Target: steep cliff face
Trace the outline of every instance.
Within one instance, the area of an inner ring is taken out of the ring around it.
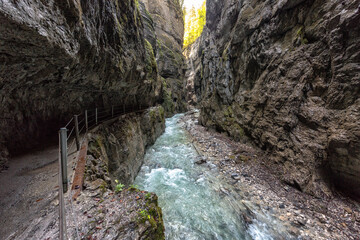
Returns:
[[[89,152],[97,159],[97,162],[104,162],[106,165],[113,184],[116,185],[114,181],[116,178],[120,182],[127,185],[132,184],[142,165],[146,148],[154,144],[156,139],[165,131],[165,123],[164,110],[161,106],[151,108],[140,114],[129,114],[121,116],[114,122],[108,124],[104,124],[95,131],[90,134],[89,143]]]
[[[149,2],[148,7],[154,13],[150,16],[147,10],[143,11],[141,3],[133,0],[115,1],[96,0],[86,1],[75,0],[65,1],[56,0],[50,1],[15,1],[1,0],[0,5],[0,99],[1,103],[0,108],[0,167],[11,154],[30,148],[52,137],[56,139],[56,132],[72,115],[88,108],[116,105],[135,106],[151,106],[165,101],[173,112],[183,110],[183,105],[172,102],[182,98],[182,63],[181,49],[183,33],[182,13],[178,2],[174,0]]]
[[[153,48],[157,63],[159,73],[161,77],[163,84],[162,94],[163,98],[163,104],[167,117],[177,112],[181,112],[186,110],[184,84],[185,62],[184,56],[182,54],[182,50],[184,31],[184,25],[182,9],[178,0],[143,0],[145,16],[148,24],[144,24],[150,27],[145,30],[146,38]],[[150,26],[152,22],[153,27]]]
[[[266,1],[246,0],[242,1],[228,0],[207,0],[207,26],[203,34],[194,45],[190,54],[194,63],[194,91],[201,107],[200,120],[202,124],[225,132],[239,140],[247,136],[268,153],[269,165],[279,177],[289,184],[316,196],[322,196],[330,193],[326,183],[328,176],[340,187],[360,197],[360,53],[358,45],[360,38],[360,16],[359,1],[310,1],[304,0],[292,1],[288,0]]]
[[[5,1],[0,2],[0,42],[0,57],[1,65],[0,78],[1,88],[0,97],[1,101],[0,112],[2,113],[0,126],[1,142],[13,152],[17,150],[29,147],[44,135],[56,133],[59,124],[68,119],[71,114],[79,112],[87,107],[117,105],[117,104],[150,106],[159,100],[161,83],[157,75],[156,66],[150,65],[147,60],[147,50],[143,30],[143,26],[138,9],[134,1],[105,1],[101,0],[85,1]]]
[[[165,120],[163,107],[159,106],[150,108],[142,113],[131,113],[120,117],[102,125],[88,134],[88,140],[89,144],[84,184],[86,188],[77,200],[77,205],[76,210],[81,218],[77,219],[86,237],[98,238],[123,239],[165,239],[161,208],[158,205],[158,199],[156,195],[139,190],[131,186],[142,165],[146,148],[155,143],[155,140],[165,131]],[[95,222],[86,215],[96,219],[106,219],[106,225],[102,227],[100,231]],[[111,189],[116,191],[116,185],[119,183],[124,184],[124,190],[119,194],[114,194]],[[98,210],[98,203],[93,201],[95,195],[100,197],[103,212]],[[71,235],[75,236],[76,232],[73,230]],[[113,229],[110,233],[107,229]],[[113,214],[103,215],[110,212]]]

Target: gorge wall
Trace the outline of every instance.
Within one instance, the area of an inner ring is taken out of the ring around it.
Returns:
[[[150,17],[150,26],[138,1],[130,0],[123,1],[117,0],[112,1],[98,0],[85,1],[77,0],[64,1],[60,0],[44,1],[18,1],[0,0],[0,99],[1,103],[0,108],[0,166],[3,166],[10,153],[14,154],[52,138],[56,139],[57,130],[69,120],[73,114],[79,113],[86,109],[97,107],[108,107],[112,105],[139,106],[153,106],[158,103],[162,103],[167,99],[169,105],[175,105],[172,100],[180,98],[180,90],[171,97],[164,96],[163,91],[168,86],[162,77],[174,79],[175,86],[180,86],[182,61],[176,54],[169,67],[164,65],[168,62],[167,55],[155,58],[155,53],[160,52],[160,43],[167,35],[172,36],[175,31],[166,35],[171,23],[178,22],[178,28],[182,28],[182,14],[178,1],[168,1],[168,7],[175,10],[165,15],[166,11],[158,12],[156,16],[163,19],[163,24],[156,28]],[[173,40],[179,45],[172,44],[173,39],[162,46],[167,47],[167,51],[161,51],[165,54],[169,52],[177,53],[182,42],[182,34],[180,30]],[[147,39],[149,28],[164,29],[164,34],[160,35],[151,46]],[[153,9],[163,7],[163,3],[157,2],[150,5]]]
[[[267,152],[268,166],[285,182],[303,191],[319,197],[330,195],[329,180],[342,189],[358,197],[360,196],[360,53],[359,45],[360,37],[360,1],[308,0],[279,0],[275,1],[241,0],[207,0],[207,23],[202,35],[188,52],[190,65],[187,75],[193,78],[191,87],[201,108],[200,123],[226,133],[238,140],[249,138]]]
[[[88,151],[95,161],[95,168],[100,166],[103,162],[108,172],[110,179],[102,179],[116,186],[115,179],[128,186],[133,183],[143,163],[143,158],[147,147],[153,145],[158,137],[165,131],[165,124],[164,109],[160,106],[150,108],[143,113],[132,113],[121,116],[113,122],[103,124],[97,129],[91,132],[88,137],[89,143],[89,147]],[[94,180],[97,177],[95,173]],[[89,172],[93,171],[89,168]],[[99,170],[94,172],[100,172]],[[87,174],[90,176],[93,174]]]
[[[161,80],[163,84],[162,95],[163,106],[168,117],[176,113],[185,111],[187,108],[185,101],[185,92],[184,77],[186,65],[185,64],[185,59],[182,53],[183,40],[184,34],[184,22],[183,13],[180,5],[179,0],[142,0],[143,4],[144,14],[143,14],[146,24],[145,36],[148,42],[150,43],[155,55]]]

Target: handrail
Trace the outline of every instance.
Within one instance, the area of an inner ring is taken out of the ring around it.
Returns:
[[[85,140],[87,132],[94,127],[104,122],[129,113],[136,113],[145,110],[151,106],[137,106],[133,105],[129,106],[121,105],[116,106],[107,107],[86,110],[79,114],[73,116],[70,121],[65,124],[65,127],[61,128],[59,132],[59,184],[64,187],[59,187],[59,205],[60,209],[59,214],[60,239],[66,238],[66,217],[65,208],[64,193],[67,192],[69,182],[66,170],[68,163],[67,158],[74,153],[72,150],[76,142],[76,152],[80,150],[81,143]],[[72,144],[68,148],[68,140],[70,143],[72,138]],[[76,232],[79,232],[76,225]],[[80,239],[79,233],[77,238]],[[73,204],[71,200],[69,204]],[[68,135],[69,128],[71,129]],[[80,139],[80,134],[83,137]],[[65,174],[61,173],[65,172]]]

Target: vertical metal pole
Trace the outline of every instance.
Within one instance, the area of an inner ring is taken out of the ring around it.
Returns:
[[[64,193],[67,192],[67,181],[68,183],[67,176],[67,129],[65,128],[61,128],[60,131],[60,142],[61,160],[61,171],[62,181],[63,191]]]
[[[89,111],[85,110],[85,123],[86,133],[88,130],[88,112]]]
[[[67,192],[68,187],[67,174],[67,129],[65,128],[61,128],[59,132],[59,142],[60,146],[59,157],[59,239],[62,240],[66,240],[67,238],[67,234],[66,219],[65,210],[64,193]]]
[[[98,110],[96,107],[95,112],[95,122],[97,126],[98,123]]]
[[[76,136],[74,137],[76,137],[76,141],[77,151],[81,150],[80,149],[80,143],[79,128],[78,119],[78,115],[74,115],[75,129]]]
[[[62,172],[62,155],[63,157],[62,150],[62,134],[60,129],[59,134],[59,239],[62,240],[64,239],[64,230],[63,219],[64,215],[63,209],[64,211],[63,198],[63,191]]]
[[[114,117],[114,107],[113,105],[111,109],[112,113],[112,117]]]

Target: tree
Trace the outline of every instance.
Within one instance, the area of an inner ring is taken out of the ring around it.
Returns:
[[[184,6],[182,9],[183,15],[184,27],[185,29],[185,17],[187,13],[187,8]]]
[[[206,1],[204,1],[202,5],[199,9],[195,9],[194,5],[190,10],[185,12],[186,16],[185,17],[185,23],[184,48],[185,48],[196,41],[196,40],[201,34],[203,30],[203,28],[206,23]]]

